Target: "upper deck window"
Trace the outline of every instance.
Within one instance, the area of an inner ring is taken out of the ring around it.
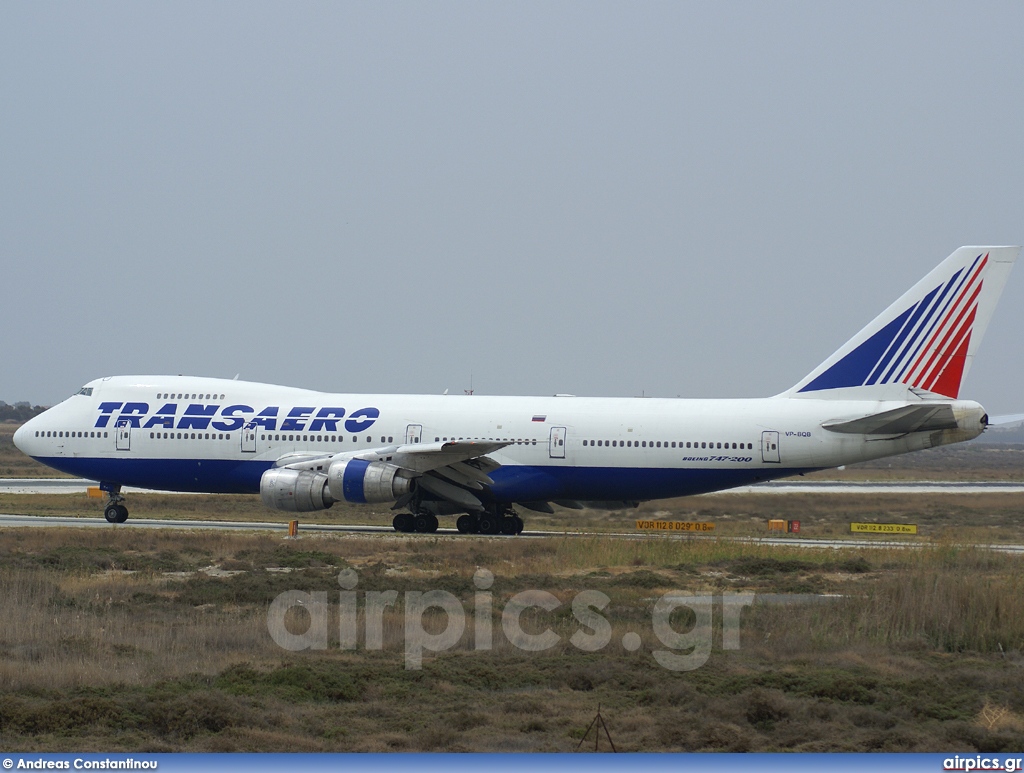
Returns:
[[[91,396],[93,392],[93,387],[83,387],[75,394],[78,395]]]

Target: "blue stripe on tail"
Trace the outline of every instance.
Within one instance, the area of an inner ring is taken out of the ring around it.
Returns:
[[[862,386],[881,358],[889,348],[918,304],[915,304],[800,390],[804,392]]]

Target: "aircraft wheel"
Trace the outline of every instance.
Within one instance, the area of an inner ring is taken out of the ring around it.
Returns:
[[[123,505],[117,505],[116,508],[118,512],[117,516],[116,523],[123,523],[127,521],[129,514],[127,507]]]
[[[505,517],[501,519],[500,528],[502,534],[511,536],[516,534],[517,525],[513,517]]]
[[[476,520],[473,515],[465,514],[458,518],[456,525],[459,532],[466,534],[475,533],[477,530]]]
[[[416,514],[413,518],[414,530],[419,533],[428,533],[430,530],[432,516],[428,513],[421,512]]]
[[[487,534],[498,534],[501,527],[501,519],[493,514],[486,513],[479,516],[478,522],[480,533]]]
[[[433,533],[437,532],[439,527],[439,523],[437,517],[430,513],[429,518],[429,525],[428,532]]]
[[[110,523],[118,523],[120,516],[119,506],[112,504],[106,507],[104,513],[105,519]]]
[[[393,528],[399,532],[409,532],[413,531],[413,516],[408,513],[398,513],[393,520]]]
[[[515,534],[519,535],[523,531],[525,526],[524,522],[520,516],[516,515],[517,516],[513,516],[516,526]]]

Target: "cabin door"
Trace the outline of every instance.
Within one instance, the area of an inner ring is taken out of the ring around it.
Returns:
[[[119,420],[116,425],[116,450],[121,451],[130,451],[131,423],[127,420]]]
[[[257,429],[255,424],[249,423],[243,428],[241,436],[241,451],[245,453],[255,453],[256,449]]]
[[[552,427],[550,431],[549,440],[549,458],[560,458],[564,459],[566,455],[565,451],[566,427]]]

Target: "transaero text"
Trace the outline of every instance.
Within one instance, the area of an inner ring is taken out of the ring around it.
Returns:
[[[269,406],[258,409],[248,405],[236,404],[223,407],[217,404],[190,403],[180,413],[178,403],[166,403],[153,413],[150,404],[143,402],[101,402],[98,408],[100,413],[94,427],[99,428],[107,427],[116,414],[115,426],[127,426],[144,429],[149,428],[211,430],[230,432],[247,427],[261,427],[268,431],[319,432],[339,432],[358,433],[371,427],[380,416],[380,410],[374,407],[361,408],[348,413],[341,407],[291,407]],[[341,423],[345,429],[339,429]]]

